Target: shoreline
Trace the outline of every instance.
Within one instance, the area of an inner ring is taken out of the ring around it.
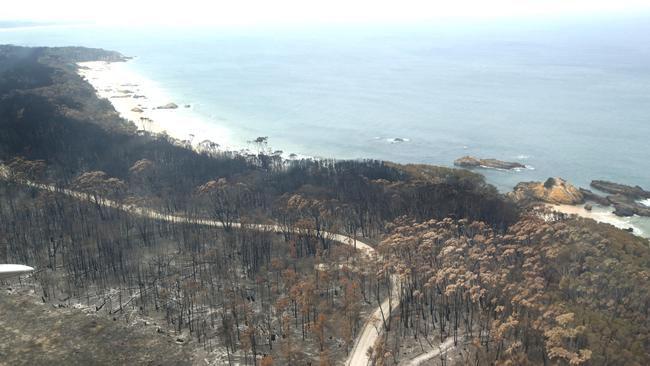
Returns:
[[[546,206],[557,212],[572,215],[576,215],[583,218],[593,219],[598,222],[612,225],[620,229],[626,230],[631,228],[633,230],[632,234],[641,237],[650,239],[650,218],[640,217],[641,216],[621,217],[613,214],[614,208],[594,204],[592,210],[586,210],[583,205],[570,205],[564,204],[560,205],[546,204]]]
[[[234,144],[231,132],[225,128],[209,122],[195,111],[191,101],[174,99],[153,81],[132,70],[129,66],[129,61],[119,62],[91,61],[78,63],[78,73],[82,78],[93,86],[98,97],[109,101],[121,117],[135,124],[138,129],[157,134],[165,133],[186,146],[190,146],[197,151],[211,149],[215,149],[215,145],[203,144],[206,140],[216,144],[216,150],[239,152],[245,154],[256,153],[248,148]],[[650,239],[650,218],[630,217],[620,217],[613,214],[613,208],[595,205],[591,211],[584,209],[583,205],[550,205],[546,205],[557,212],[593,219],[598,222],[610,224],[621,229],[634,229],[633,234]],[[310,158],[312,157],[300,155],[287,156],[285,151],[283,158]],[[178,108],[157,108],[170,103],[176,103]],[[650,199],[640,203],[650,206]]]
[[[245,155],[263,153],[271,155],[276,154],[271,146],[254,148],[250,146],[254,143],[255,137],[250,141],[238,141],[233,132],[197,112],[193,101],[175,98],[152,80],[133,70],[129,64],[133,59],[114,62],[99,61],[79,62],[77,73],[95,89],[95,93],[99,98],[108,100],[121,117],[135,124],[138,130],[156,134],[166,134],[178,141],[180,145],[190,147],[198,152],[207,151],[233,152]],[[316,157],[282,151],[281,157],[288,160],[301,159],[315,159]],[[175,104],[175,108],[160,108],[170,104]]]
[[[86,81],[93,86],[98,97],[109,101],[121,117],[135,124],[138,129],[151,133],[159,134],[164,133],[186,144],[189,143],[194,148],[198,148],[203,141],[208,141],[218,144],[218,149],[224,151],[233,151],[238,150],[234,144],[232,134],[226,128],[210,123],[202,116],[197,113],[190,101],[176,100],[166,92],[153,81],[132,70],[129,66],[130,61],[118,62],[92,61],[77,63],[78,67],[77,73]],[[177,108],[159,108],[172,103],[176,104]]]

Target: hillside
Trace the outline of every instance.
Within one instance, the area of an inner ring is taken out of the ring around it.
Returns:
[[[367,353],[376,365],[406,364],[423,352],[438,349],[449,364],[650,364],[648,325],[650,247],[647,241],[606,225],[555,215],[541,217],[505,198],[479,174],[449,168],[365,160],[287,160],[270,152],[263,138],[258,153],[241,153],[209,149],[198,151],[164,134],[147,134],[119,117],[108,100],[98,99],[92,87],[76,74],[76,62],[94,60],[118,62],[125,57],[110,51],[80,48],[27,48],[0,45],[0,243],[9,262],[25,263],[38,269],[32,277],[13,286],[0,308],[13,313],[22,304],[32,312],[43,306],[42,322],[66,321],[68,342],[98,350],[96,363],[109,364],[110,349],[151,338],[151,349],[173,343],[174,355],[166,362],[149,353],[140,359],[165,364],[192,364],[206,359],[211,364],[320,365],[343,364],[370,316],[385,301],[392,309],[381,314],[378,342]],[[128,341],[94,336],[83,317],[88,317],[108,332],[125,332]],[[38,345],[26,339],[2,350],[19,363],[19,352],[36,352]],[[335,234],[372,244],[380,254],[369,257]],[[45,332],[17,314],[11,327],[21,326],[26,335]],[[88,353],[66,357],[66,363],[83,363]],[[127,350],[128,360],[138,360],[137,350]],[[56,331],[43,338],[63,337]],[[43,362],[56,362],[56,354]],[[428,361],[442,363],[439,356]]]

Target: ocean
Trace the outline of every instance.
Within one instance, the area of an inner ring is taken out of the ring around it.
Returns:
[[[76,45],[112,49],[134,58],[128,67],[150,79],[171,95],[177,104],[192,104],[192,111],[206,122],[228,130],[229,138],[242,146],[259,136],[269,136],[269,145],[284,152],[331,158],[374,158],[406,163],[422,163],[452,166],[453,160],[465,155],[521,162],[531,167],[520,171],[480,171],[502,191],[508,191],[519,181],[543,180],[551,176],[559,176],[585,188],[593,178],[650,187],[650,15],[627,17],[510,21],[463,24],[433,24],[255,28],[231,28],[117,27],[90,25],[27,27],[0,30],[0,43],[33,46],[59,46]],[[218,144],[221,136],[210,136]]]

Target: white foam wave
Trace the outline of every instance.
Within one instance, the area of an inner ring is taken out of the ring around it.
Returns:
[[[640,201],[640,203],[648,207],[650,207],[650,199],[648,199]]]
[[[597,205],[593,205],[592,210],[586,210],[582,205],[552,205],[551,207],[556,211],[568,214],[572,214],[587,218],[590,218],[598,222],[610,224],[620,229],[626,230],[631,229],[633,234],[646,238],[650,236],[650,232],[644,229],[647,225],[640,224],[638,216],[628,217],[619,217],[613,213],[614,208]]]
[[[176,139],[188,141],[193,145],[205,140],[215,141],[223,150],[236,150],[229,130],[212,122],[214,118],[207,119],[196,112],[192,103],[174,98],[156,83],[132,70],[128,62],[118,62],[110,63],[99,61],[79,63],[79,74],[94,87],[99,97],[108,99],[122,117],[133,122],[140,129],[156,133],[165,132]],[[175,109],[162,109],[156,108],[174,102],[179,106]]]

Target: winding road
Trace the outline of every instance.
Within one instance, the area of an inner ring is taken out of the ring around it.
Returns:
[[[389,306],[388,297],[372,314],[366,321],[345,363],[346,366],[366,366],[370,363],[367,351],[369,347],[373,346],[380,334],[383,324],[381,313],[387,314]],[[175,223],[188,223],[220,228],[225,227],[222,223],[216,220],[192,218],[184,216],[163,214],[155,210],[138,206],[122,204],[116,201],[101,198],[99,204],[103,206],[122,210],[135,215]],[[352,246],[362,254],[369,257],[376,253],[373,247],[352,237],[340,234],[327,232],[320,232],[324,236],[343,245]],[[64,194],[74,198],[93,202],[95,199],[89,194],[68,189],[63,189],[50,185],[23,180],[19,183],[38,189]],[[285,232],[281,226],[269,224],[254,224],[245,226],[246,228],[260,231]],[[8,175],[8,167],[0,165],[0,178],[7,179]],[[399,304],[399,297],[397,291],[393,291],[393,308]],[[241,223],[233,223],[231,228],[242,228]]]
[[[382,313],[387,317],[389,310],[389,301],[387,297],[368,318],[364,324],[345,363],[346,366],[367,366],[370,362],[367,352],[369,348],[373,346],[381,334],[383,327]],[[220,221],[205,219],[201,219],[184,216],[164,214],[149,208],[123,204],[119,202],[102,198],[99,203],[103,206],[118,209],[138,216],[175,223],[186,223],[221,228],[225,227]],[[363,255],[370,257],[376,253],[375,249],[368,244],[349,236],[323,231],[322,235],[341,244],[352,246]],[[49,184],[36,183],[31,181],[23,180],[19,183],[35,188],[51,192],[61,193],[80,200],[95,201],[94,197],[89,194],[68,189],[61,189]],[[453,339],[449,338],[438,346],[438,348],[415,358],[409,361],[409,366],[417,366],[449,350],[453,345]],[[279,225],[265,224],[247,224],[245,228],[261,231],[268,231],[281,233],[286,231]],[[394,310],[399,304],[399,291],[392,291],[391,304]],[[0,165],[0,179],[8,179],[8,170],[7,166]],[[394,290],[399,281],[392,275],[391,280]],[[241,223],[232,223],[232,228],[242,228]]]
[[[400,298],[397,289],[398,278],[393,274],[391,281],[393,285],[392,299],[386,298],[376,310],[366,320],[345,363],[346,366],[366,366],[371,362],[366,351],[373,346],[380,335],[383,327],[382,313],[387,316],[389,309],[389,300],[394,310],[399,304]],[[219,221],[207,219],[201,219],[184,216],[164,214],[149,208],[123,204],[116,201],[102,198],[99,202],[101,206],[119,209],[132,214],[158,220],[177,223],[188,223],[220,228],[224,228],[223,224]],[[350,236],[323,231],[322,235],[329,239],[344,245],[352,246],[363,255],[370,257],[376,253],[375,249],[368,244]],[[61,193],[80,200],[95,201],[94,197],[89,194],[68,189],[63,189],[50,185],[23,180],[19,183],[35,188],[52,192]],[[416,366],[445,352],[453,346],[453,339],[449,338],[440,344],[438,348],[408,361],[408,366]],[[247,224],[245,228],[255,230],[282,233],[286,231],[279,225],[266,224]],[[7,166],[0,165],[0,179],[8,179],[8,170]],[[241,223],[232,223],[232,228],[242,228]]]

